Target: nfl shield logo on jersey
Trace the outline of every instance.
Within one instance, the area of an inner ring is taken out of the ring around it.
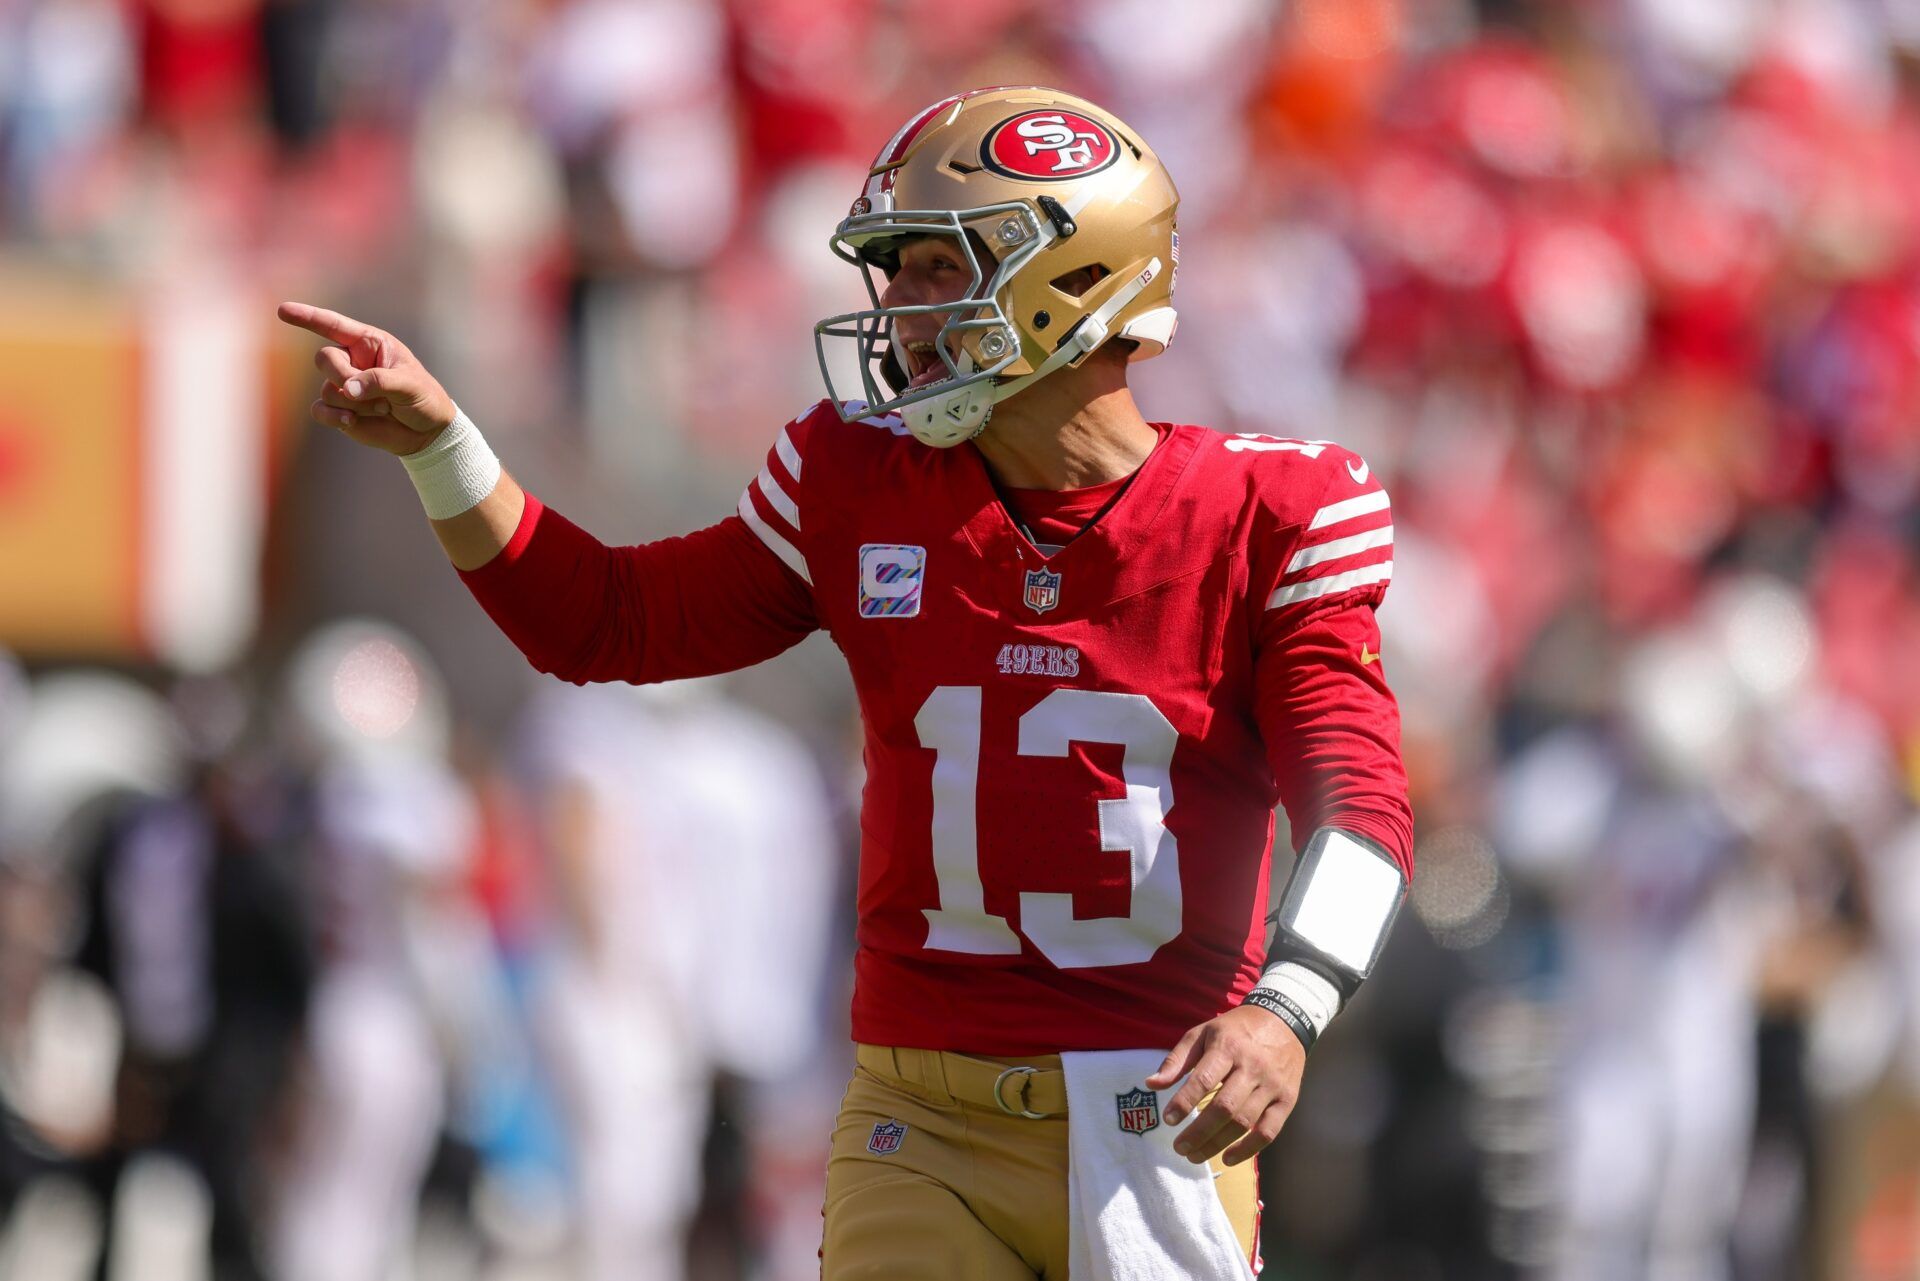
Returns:
[[[1159,1126],[1159,1115],[1156,1094],[1143,1088],[1136,1089],[1116,1095],[1120,1130],[1126,1133],[1143,1134]]]
[[[867,1145],[870,1152],[880,1156],[890,1155],[898,1150],[908,1127],[903,1123],[890,1120],[876,1124]]]
[[[1061,574],[1043,568],[1025,572],[1024,603],[1038,613],[1044,613],[1056,607],[1059,601]]]

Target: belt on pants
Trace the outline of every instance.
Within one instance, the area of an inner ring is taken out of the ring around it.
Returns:
[[[935,1102],[956,1101],[1034,1120],[1067,1114],[1066,1074],[1058,1067],[1011,1064],[971,1058],[954,1052],[857,1044],[856,1063],[871,1073],[928,1094]]]

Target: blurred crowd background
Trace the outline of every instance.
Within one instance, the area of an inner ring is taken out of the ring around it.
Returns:
[[[1135,379],[1148,417],[1340,441],[1363,452],[1395,495],[1399,571],[1381,617],[1419,818],[1418,876],[1383,970],[1316,1053],[1296,1117],[1264,1162],[1267,1274],[1288,1280],[1920,1278],[1920,4],[1913,0],[173,0],[0,0],[0,646],[0,1014],[0,1276],[25,1279],[798,1278],[814,1275],[825,1141],[844,1078],[857,743],[845,671],[820,637],[758,670],[681,689],[575,689],[535,678],[459,587],[397,466],[309,425],[312,341],[273,324],[276,299],[317,301],[399,333],[480,423],[527,487],[612,542],[671,534],[726,515],[777,427],[820,394],[808,326],[864,296],[825,245],[880,141],[927,100],[981,83],[1051,83],[1106,103],[1154,143],[1184,193],[1180,339]]]

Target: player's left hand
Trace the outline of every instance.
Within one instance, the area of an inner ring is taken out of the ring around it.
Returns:
[[[1283,1021],[1258,1006],[1241,1006],[1188,1030],[1145,1084],[1152,1089],[1165,1089],[1186,1075],[1187,1080],[1163,1109],[1166,1124],[1177,1125],[1216,1086],[1219,1092],[1175,1140],[1174,1150],[1199,1165],[1224,1150],[1224,1163],[1231,1165],[1250,1159],[1275,1138],[1291,1112],[1298,1095],[1306,1054],[1298,1037]]]

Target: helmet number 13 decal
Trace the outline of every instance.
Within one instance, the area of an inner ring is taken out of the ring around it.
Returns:
[[[1164,822],[1173,802],[1169,764],[1179,735],[1164,714],[1144,695],[1065,688],[1054,690],[1019,719],[1018,753],[1024,756],[1065,758],[1072,742],[1115,744],[1123,748],[1121,770],[1126,796],[1096,801],[1102,850],[1129,858],[1131,898],[1126,916],[1075,920],[1071,893],[1020,893],[1021,933],[1058,968],[1101,967],[1145,962],[1181,931],[1182,908],[1177,841]],[[1006,918],[985,912],[976,820],[981,740],[981,689],[976,686],[941,686],[932,692],[913,722],[922,745],[934,751],[932,853],[940,907],[927,909],[927,949],[985,955],[1012,955],[1020,951],[1020,937]]]

